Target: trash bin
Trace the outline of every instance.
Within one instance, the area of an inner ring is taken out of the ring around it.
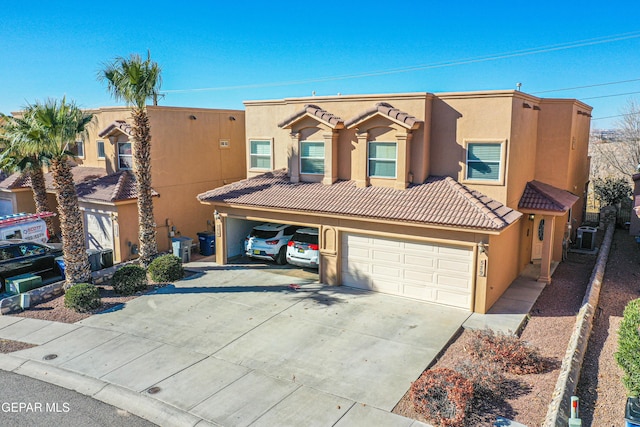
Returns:
[[[63,256],[60,256],[55,258],[55,261],[60,271],[62,278],[65,279],[65,265],[64,261]]]
[[[113,250],[111,249],[105,249],[101,251],[101,264],[102,268],[106,268],[114,266],[113,265]]]
[[[92,272],[98,271],[102,268],[101,263],[101,251],[96,249],[87,249],[86,251],[88,255],[88,259],[90,266]]]
[[[206,256],[210,256],[215,254],[215,234],[212,232],[206,231],[204,232],[198,232],[199,246],[199,254]]]
[[[193,239],[188,237],[172,237],[172,244],[173,254],[181,259],[183,263],[190,262],[191,246]]]
[[[640,426],[640,401],[638,397],[629,397],[627,400],[625,415],[625,427]]]

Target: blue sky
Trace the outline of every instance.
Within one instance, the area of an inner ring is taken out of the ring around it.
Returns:
[[[629,98],[640,99],[640,21],[637,17],[639,7],[636,1],[490,1],[431,2],[427,1],[383,2],[370,1],[328,2],[171,1],[109,2],[37,1],[13,2],[0,8],[0,112],[10,113],[35,100],[66,95],[84,108],[118,105],[95,77],[102,65],[114,57],[149,51],[163,69],[163,90],[168,90],[160,105],[242,109],[242,101],[316,95],[410,92],[435,92],[511,89],[520,81],[524,92],[544,97],[578,98],[594,107],[593,119],[618,115]],[[617,118],[593,120],[592,128],[610,128]],[[630,82],[554,92],[539,92],[631,80]]]

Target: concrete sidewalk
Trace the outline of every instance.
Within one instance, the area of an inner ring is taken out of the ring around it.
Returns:
[[[470,313],[457,309],[341,287],[323,287],[306,279],[255,267],[207,265],[200,265],[197,275],[131,301],[119,309],[95,316],[73,325],[0,315],[0,337],[33,343],[39,346],[0,357],[2,369],[37,378],[81,392],[145,418],[159,425],[216,426],[420,426],[425,424],[390,413],[410,385],[457,332]]]

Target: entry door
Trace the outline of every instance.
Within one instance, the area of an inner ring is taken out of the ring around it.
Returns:
[[[87,246],[88,249],[96,249],[100,250],[105,249],[113,249],[113,230],[112,221],[109,213],[91,212],[85,210],[85,231]]]
[[[540,260],[542,257],[542,253],[544,232],[544,221],[541,215],[536,215],[534,222],[532,242],[532,253],[531,257],[532,261],[536,260]]]

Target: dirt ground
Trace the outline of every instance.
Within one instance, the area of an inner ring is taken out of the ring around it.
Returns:
[[[507,375],[508,399],[494,401],[484,400],[475,402],[464,427],[492,426],[496,416],[503,416],[531,427],[542,425],[557,379],[561,362],[579,310],[596,257],[592,255],[569,253],[568,260],[560,264],[554,274],[552,283],[546,287],[530,312],[530,319],[521,334],[521,338],[539,349],[542,356],[552,361],[550,369],[541,374],[521,375]],[[584,426],[623,426],[626,392],[620,380],[622,374],[613,357],[617,347],[617,331],[626,302],[640,297],[640,249],[627,231],[617,230],[612,244],[593,329],[577,393],[581,400],[581,415]],[[88,317],[94,313],[77,313],[64,307],[64,297],[57,297],[14,316],[18,316],[73,323]],[[454,367],[457,363],[470,357],[466,351],[471,333],[462,331],[446,348],[433,367]],[[96,312],[106,310],[140,295],[122,297],[115,294],[109,285],[100,286],[103,304]],[[415,411],[407,393],[392,412],[423,421],[428,421]],[[31,346],[29,344],[0,339],[0,353],[15,351]],[[154,284],[148,287],[148,292],[160,285]],[[602,239],[603,232],[599,232],[598,241]]]
[[[597,256],[574,253],[569,253],[569,259],[558,266],[551,284],[545,288],[530,313],[530,319],[521,334],[521,338],[539,349],[541,354],[552,362],[549,370],[541,374],[521,375],[506,375],[509,396],[506,400],[487,401],[475,401],[464,427],[479,426],[492,426],[497,416],[502,416],[532,427],[539,426],[543,423],[569,339]],[[640,296],[640,250],[636,245],[634,238],[624,230],[617,230],[609,257],[593,332],[586,355],[578,393],[581,398],[581,415],[584,426],[619,426],[624,424],[624,406],[626,393],[620,381],[621,373],[613,357],[617,344],[617,330],[625,303]],[[464,331],[447,348],[433,367],[453,367],[458,363],[470,357],[466,351],[471,333]],[[395,413],[423,421],[428,421],[415,411],[407,393],[394,410]]]

